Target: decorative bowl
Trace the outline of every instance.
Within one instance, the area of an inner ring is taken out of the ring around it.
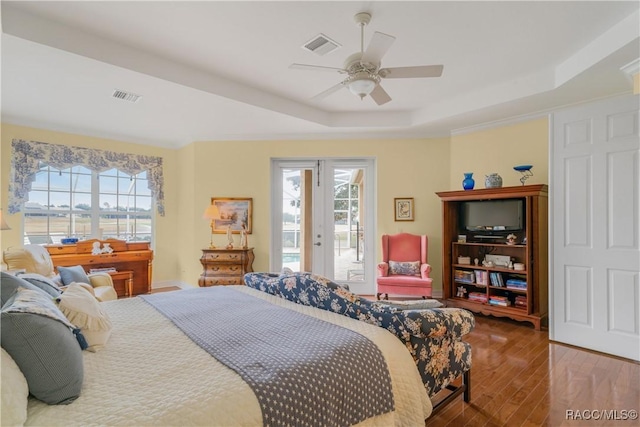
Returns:
[[[527,171],[531,169],[532,167],[532,165],[521,165],[517,166],[514,166],[513,169],[517,171]]]

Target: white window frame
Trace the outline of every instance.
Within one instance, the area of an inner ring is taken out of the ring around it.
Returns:
[[[115,238],[123,240],[136,240],[135,236],[149,236],[149,242],[153,245],[155,238],[155,197],[150,195],[150,211],[107,212],[107,214],[122,217],[144,218],[150,217],[150,233],[140,233],[134,228],[133,233],[126,232],[123,234],[119,234],[120,227],[116,227],[118,231],[116,234],[103,235],[100,226],[100,217],[105,215],[105,211],[100,209],[100,196],[108,193],[100,193],[100,177],[114,177],[104,173],[116,170],[116,178],[123,178],[122,174],[132,180],[140,179],[145,181],[149,178],[137,178],[137,174],[132,176],[115,168],[100,173],[95,171],[81,172],[85,175],[90,175],[91,183],[90,197],[91,201],[91,209],[87,211],[77,209],[70,205],[68,210],[60,211],[66,215],[90,215],[90,230],[77,229],[66,236],[61,236],[57,233],[52,233],[50,226],[51,210],[47,209],[45,214],[48,218],[46,232],[41,234],[32,234],[32,237],[43,237],[47,242],[38,242],[38,244],[59,243],[62,237],[74,237],[82,240],[96,238]],[[41,210],[29,206],[29,201],[22,206],[23,213],[22,230],[24,244],[32,243],[27,233],[25,221],[30,214],[43,212]],[[49,200],[49,193],[57,191],[51,187],[50,176],[59,170],[42,162],[42,166],[48,172],[47,185],[47,190],[32,189],[29,194],[34,191],[47,194]],[[128,193],[122,192],[118,188],[113,195],[117,199]],[[66,174],[74,167],[60,170]],[[136,196],[135,185],[133,197],[146,197],[146,195]],[[76,193],[72,187],[68,193]],[[66,193],[67,189],[62,191]]]

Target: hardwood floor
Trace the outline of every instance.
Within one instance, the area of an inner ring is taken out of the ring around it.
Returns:
[[[471,403],[464,403],[461,396],[425,422],[426,427],[451,426],[521,426],[525,427],[540,426],[640,426],[637,416],[640,406],[640,364],[635,362],[548,341],[548,331],[535,331],[529,324],[476,315],[476,329],[465,339],[472,345]],[[602,412],[583,412],[596,410],[609,412],[605,415],[615,418],[583,419],[589,416],[597,417],[602,416]],[[567,410],[578,414],[572,419],[567,419]],[[636,419],[629,419],[629,415],[631,410],[635,411]]]

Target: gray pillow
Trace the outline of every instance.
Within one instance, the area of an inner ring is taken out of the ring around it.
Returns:
[[[89,278],[81,265],[72,267],[57,267],[58,272],[60,275],[63,285],[67,286],[74,282],[90,284]]]
[[[42,289],[20,278],[10,274],[4,272],[0,272],[0,295],[1,305],[4,306],[7,301],[11,298],[19,287],[44,292]]]
[[[42,275],[35,273],[24,273],[18,275],[19,278],[24,280],[41,289],[46,292],[54,298],[56,298],[61,295],[62,291],[59,288],[54,281]]]
[[[0,316],[0,335],[3,347],[12,357],[23,373],[29,386],[29,392],[36,398],[48,404],[69,404],[80,395],[83,381],[83,364],[82,351],[66,319],[55,305],[51,297],[39,290],[18,289],[2,308]],[[59,312],[66,323],[61,319],[55,320]]]

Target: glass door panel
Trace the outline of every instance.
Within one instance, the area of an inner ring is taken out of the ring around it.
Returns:
[[[314,248],[312,239],[314,222],[313,209],[314,205],[313,200],[314,195],[313,178],[316,174],[317,168],[317,162],[277,162],[273,167],[274,185],[273,203],[276,208],[272,211],[274,224],[271,267],[273,271],[279,271],[286,267],[294,271],[314,271]]]
[[[333,172],[333,223],[334,245],[333,255],[334,265],[334,279],[338,281],[364,281],[365,274],[364,265],[364,232],[361,220],[360,209],[364,183],[364,170],[359,168],[344,168],[334,167]]]

